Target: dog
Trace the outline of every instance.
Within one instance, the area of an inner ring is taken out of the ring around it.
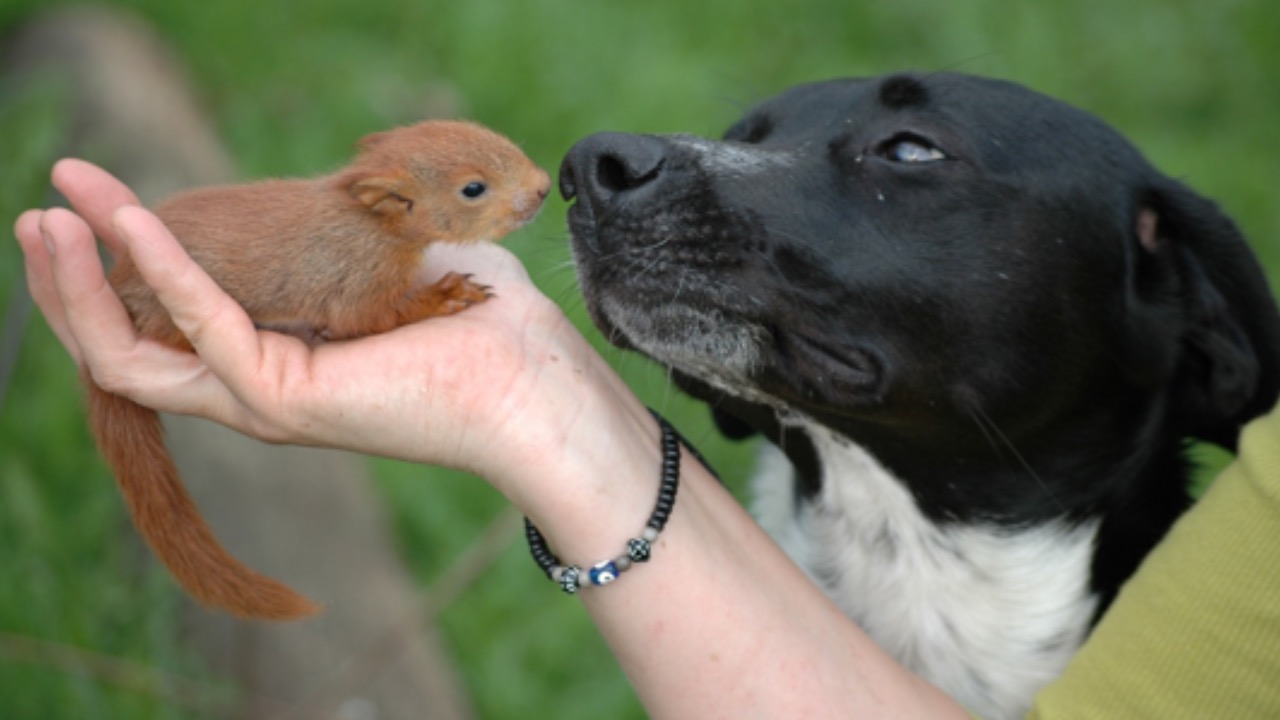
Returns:
[[[667,368],[680,387],[709,404],[719,428],[731,437],[766,436],[755,486],[755,513],[762,525],[851,618],[900,661],[985,718],[1016,717],[1028,709],[1037,690],[1056,677],[1138,564],[1189,504],[1187,442],[1196,438],[1233,448],[1241,425],[1272,407],[1280,391],[1280,316],[1264,275],[1237,228],[1213,203],[1154,169],[1129,142],[1093,115],[1013,83],[959,74],[903,74],[798,85],[752,108],[718,141],[683,135],[596,134],[572,146],[559,173],[579,282],[594,324],[616,345],[643,353]]]

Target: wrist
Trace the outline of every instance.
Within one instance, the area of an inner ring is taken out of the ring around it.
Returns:
[[[529,453],[525,462],[506,485],[508,498],[540,529],[547,542],[564,564],[585,567],[617,555],[628,539],[639,535],[650,519],[660,487],[664,457],[660,432],[656,422],[634,397],[612,402],[598,396],[599,410],[584,408],[566,427],[565,432]]]
[[[497,410],[504,421],[495,434],[502,449],[487,456],[492,465],[479,471],[543,532],[547,542],[566,564],[594,563],[617,554],[623,543],[640,532],[652,511],[658,490],[663,456],[659,426],[648,410],[594,350],[574,332],[581,344],[575,353],[559,343],[553,360],[548,355],[540,358],[534,395],[512,399],[507,407]]]
[[[625,548],[615,556],[585,566],[572,563],[566,564],[548,547],[545,538],[534,523],[526,516],[525,521],[526,536],[531,554],[536,564],[568,594],[574,594],[581,588],[611,584],[623,573],[636,564],[647,562],[650,558],[652,548],[664,528],[673,510],[679,486],[681,471],[681,441],[679,435],[666,419],[651,410],[651,414],[660,427],[662,460],[660,468],[660,483],[656,499],[643,529],[635,536],[627,540]]]

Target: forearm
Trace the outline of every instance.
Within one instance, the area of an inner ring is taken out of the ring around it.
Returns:
[[[586,595],[585,602],[654,717],[803,718],[878,716],[941,718],[954,708],[942,694],[892,661],[791,563],[729,495],[695,463],[686,461],[683,492],[656,558],[625,584]]]
[[[648,563],[637,564],[613,585],[583,589],[579,595],[654,718],[964,717],[953,701],[891,660],[789,560],[724,488],[686,451],[677,503]],[[620,554],[627,539],[638,534],[653,506],[659,482],[659,431],[633,397],[608,399],[612,409],[582,426],[600,432],[581,437],[579,451],[554,453],[548,457],[572,458],[573,468],[552,471],[533,463],[526,467],[531,476],[547,472],[556,479],[527,508],[562,561],[585,567]],[[560,591],[548,582],[547,593]]]

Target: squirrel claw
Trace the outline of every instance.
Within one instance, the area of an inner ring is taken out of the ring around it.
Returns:
[[[474,305],[485,301],[493,296],[490,287],[472,282],[472,275],[450,272],[433,285],[429,286],[421,299],[424,310],[423,317],[454,314]]]

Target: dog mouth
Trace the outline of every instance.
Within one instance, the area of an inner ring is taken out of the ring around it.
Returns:
[[[833,325],[840,303],[806,297],[770,258],[765,223],[749,208],[732,206],[717,194],[698,166],[646,139],[640,149],[621,159],[606,151],[587,161],[570,154],[561,170],[558,189],[569,202],[568,222],[579,282],[592,320],[612,344],[641,353],[670,368],[728,394],[774,406],[810,406],[839,398],[878,396],[883,390],[885,358],[878,352],[855,341],[841,340]]]
[[[867,344],[840,340],[818,312],[802,318],[777,313],[778,298],[770,298],[767,288],[746,286],[723,273],[709,274],[701,268],[666,255],[666,246],[649,247],[649,251],[610,260],[578,258],[588,308],[596,325],[614,345],[639,352],[669,368],[700,381],[723,393],[779,408],[833,410],[832,404],[843,408],[856,407],[884,396],[887,363],[883,352]]]
[[[717,270],[696,242],[678,234],[684,221],[660,210],[642,220],[621,218],[615,214],[603,217],[590,204],[580,201],[570,208],[569,220],[579,281],[591,319],[613,345],[643,353],[659,363],[722,388],[751,386],[751,379],[765,364],[764,349],[768,347],[770,333],[760,318],[766,309],[766,300],[726,276],[734,263],[723,257],[725,265]]]

